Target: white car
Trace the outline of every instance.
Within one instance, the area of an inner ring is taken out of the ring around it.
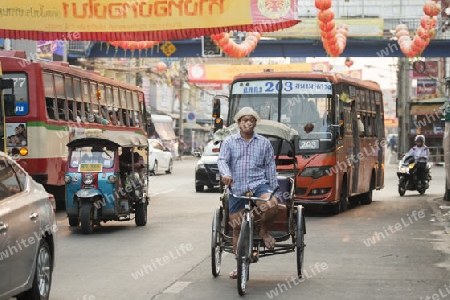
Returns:
[[[173,165],[172,155],[170,150],[162,144],[159,140],[153,139],[149,139],[148,142],[149,146],[148,153],[148,169],[150,174],[154,175],[158,172],[162,170],[168,174],[172,173]]]
[[[55,262],[56,236],[57,228],[55,214],[56,206],[54,197],[46,192],[42,185],[37,183],[13,160],[2,152],[0,152],[0,300],[16,297],[18,299],[49,299],[53,269]]]

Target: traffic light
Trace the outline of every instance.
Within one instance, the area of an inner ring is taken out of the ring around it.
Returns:
[[[216,131],[223,128],[223,119],[219,118],[216,118],[214,121],[214,128],[213,132],[217,132]]]
[[[213,106],[212,117],[218,119],[216,118],[220,118],[220,99],[216,98],[214,98],[213,101]]]

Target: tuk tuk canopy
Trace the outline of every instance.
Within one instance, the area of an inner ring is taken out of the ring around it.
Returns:
[[[108,131],[101,131],[101,129],[73,128],[76,129],[70,134],[71,136],[70,142],[66,145],[69,147],[76,147],[90,145],[108,146],[123,147],[148,147],[148,142],[147,137],[141,134],[137,133],[128,132]]]

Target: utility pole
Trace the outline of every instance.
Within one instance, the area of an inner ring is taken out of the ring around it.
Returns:
[[[445,172],[445,192],[443,201],[450,201],[450,77],[446,77],[446,91],[448,99],[445,105],[445,125],[443,141],[444,156]]]
[[[184,137],[184,108],[183,108],[185,95],[184,86],[186,83],[185,81],[187,73],[187,66],[186,59],[184,58],[180,58],[180,89],[179,102],[180,108],[179,129],[179,148],[181,140],[184,143],[183,135]],[[183,153],[180,153],[180,161],[182,157]],[[184,144],[182,148],[184,149]]]
[[[410,98],[410,91],[409,68],[409,62],[407,57],[401,57],[398,62],[399,63],[398,74],[398,84],[397,89],[398,93],[397,104],[397,114],[399,122],[399,132],[398,159],[401,159],[402,154],[406,153],[409,148],[410,114],[409,116]]]

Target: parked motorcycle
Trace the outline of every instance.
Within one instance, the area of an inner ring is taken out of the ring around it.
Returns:
[[[417,190],[420,194],[424,194],[429,187],[429,182],[432,178],[431,175],[431,165],[427,163],[425,168],[425,172],[424,179],[425,177],[425,182],[423,186],[419,186],[417,175],[417,163],[413,156],[404,156],[402,160],[399,163],[397,175],[399,179],[398,190],[400,196],[404,196],[405,192],[408,190]]]

